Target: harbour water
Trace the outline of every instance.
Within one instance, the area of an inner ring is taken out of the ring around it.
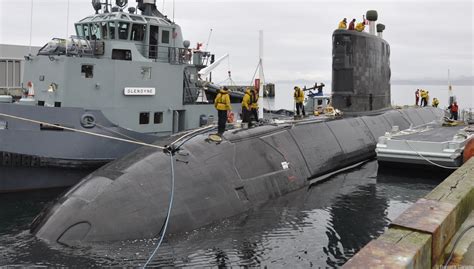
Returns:
[[[446,173],[413,170],[401,175],[399,170],[389,170],[379,168],[376,161],[370,161],[361,167],[335,176],[325,182],[289,194],[256,207],[246,213],[185,234],[166,235],[164,242],[151,265],[158,266],[201,267],[236,266],[253,266],[277,268],[339,267],[343,264],[368,242],[384,232],[390,222],[413,203],[431,190],[446,177]],[[100,243],[74,248],[58,245],[49,245],[34,238],[29,232],[29,225],[40,209],[60,194],[64,190],[54,190],[25,193],[0,195],[0,266],[9,265],[71,266],[78,267],[127,266],[142,266],[156,245],[158,239],[124,241],[111,243]]]

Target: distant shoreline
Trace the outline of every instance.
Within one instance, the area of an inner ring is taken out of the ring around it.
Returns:
[[[392,80],[390,85],[411,85],[415,86],[419,85],[420,87],[427,86],[439,86],[443,85],[447,87],[448,83],[446,80]],[[271,82],[277,85],[280,84],[289,84],[300,85],[313,86],[316,81],[300,80],[281,80],[279,81],[273,81]],[[474,77],[471,79],[467,78],[459,79],[455,79],[451,81],[451,85],[456,86],[474,86]],[[330,87],[332,81],[324,81],[318,80],[318,84],[322,82],[326,85]]]
[[[391,85],[446,85],[449,83],[446,81],[435,81],[431,80],[423,81],[400,80],[395,80],[391,82]],[[472,80],[452,80],[450,85],[465,86],[474,86],[474,81]]]

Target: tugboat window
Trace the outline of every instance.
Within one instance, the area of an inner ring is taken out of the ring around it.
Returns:
[[[101,39],[100,26],[97,24],[91,24],[91,40],[99,40]]]
[[[81,73],[82,77],[87,78],[93,78],[93,65],[82,65],[81,68]]]
[[[163,122],[163,112],[155,112],[154,115],[154,124],[159,124]]]
[[[131,61],[132,59],[131,51],[130,50],[114,49],[112,51],[112,59],[119,60],[126,60]]]
[[[90,38],[89,25],[87,24],[83,24],[83,34],[85,35],[83,35],[88,41]]]
[[[143,125],[145,124],[149,124],[150,113],[148,112],[141,112],[139,115],[139,124]]]
[[[162,43],[169,44],[170,39],[169,41],[170,32],[165,30],[162,31],[162,35],[161,39]]]
[[[76,32],[77,36],[82,37],[84,36],[84,34],[83,30],[82,25],[78,24],[80,25],[76,25]]]
[[[132,25],[131,34],[131,40],[138,41],[143,41],[146,29],[146,25],[142,24],[134,24]]]
[[[115,39],[115,22],[109,22],[109,27],[110,39]]]
[[[102,39],[103,38],[104,39],[108,39],[108,35],[107,24],[106,22],[101,22],[101,32],[103,35]]]
[[[153,25],[150,25],[149,42],[149,58],[155,59],[157,58],[158,40],[158,27]]]
[[[129,23],[121,22],[119,22],[119,39],[127,40],[128,38]]]

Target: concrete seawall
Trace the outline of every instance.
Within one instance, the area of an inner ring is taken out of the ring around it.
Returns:
[[[474,229],[467,230],[474,222],[474,214],[472,214],[474,207],[474,158],[472,158],[459,168],[426,196],[419,200],[392,222],[388,230],[377,239],[370,242],[345,264],[343,268],[430,268],[443,265],[451,252],[454,244],[458,237],[463,234],[454,251],[450,265],[474,266]]]

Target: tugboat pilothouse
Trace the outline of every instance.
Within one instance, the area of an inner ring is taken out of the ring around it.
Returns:
[[[137,7],[141,14],[133,7],[128,7],[128,12],[123,11],[128,1],[116,0],[116,6],[96,0],[92,2],[96,14],[85,18],[75,24],[76,36],[66,39],[54,38],[39,50],[37,55],[25,56],[24,84],[28,89],[28,96],[12,103],[10,96],[0,96],[0,156],[1,160],[0,191],[8,191],[52,187],[69,186],[94,169],[135,149],[138,145],[66,130],[59,127],[67,127],[110,136],[150,143],[163,136],[202,126],[218,116],[212,103],[219,88],[200,79],[199,71],[211,64],[215,56],[208,52],[190,48],[190,41],[183,40],[181,27],[156,10],[155,0],[137,0]],[[231,102],[240,102],[243,94],[231,92]],[[57,128],[41,122],[56,124]],[[19,118],[33,120],[37,122],[26,121]]]

